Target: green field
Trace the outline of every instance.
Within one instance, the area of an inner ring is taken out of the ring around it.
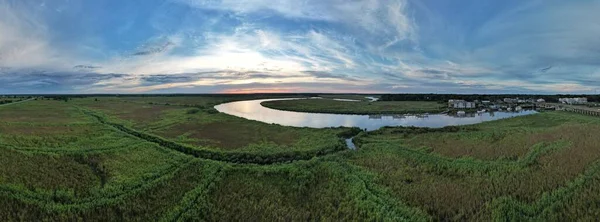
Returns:
[[[21,101],[23,101],[29,99],[29,97],[23,96],[0,96],[0,106],[7,105],[13,103],[17,103]]]
[[[445,111],[446,107],[442,104],[436,102],[418,101],[377,101],[373,102],[363,101],[340,101],[324,98],[322,99],[283,100],[279,101],[269,101],[261,103],[263,106],[275,109],[291,111],[318,113],[330,113],[353,114],[410,114],[433,113],[439,113]],[[351,97],[346,99],[357,99],[352,97]]]
[[[596,220],[600,211],[600,138],[596,135],[600,130],[600,118],[564,112],[549,112],[467,126],[436,129],[401,127],[388,127],[366,133],[352,128],[317,129],[288,127],[247,120],[215,112],[212,106],[223,102],[266,97],[232,96],[177,96],[171,97],[103,97],[75,98],[65,101],[41,99],[0,107],[0,221],[157,221],[429,221],[433,220],[458,221],[551,221]],[[345,148],[343,138],[357,134],[355,140],[359,150],[353,151]],[[402,102],[405,109],[411,109],[410,104]],[[416,103],[414,108],[427,106]]]
[[[589,117],[568,113],[554,112],[485,123],[466,127],[449,127],[437,130],[429,130],[405,128],[387,128],[363,134],[357,139],[361,149],[351,157],[352,162],[380,175],[376,183],[390,189],[394,197],[405,201],[409,205],[423,209],[436,219],[469,220],[557,220],[561,221],[579,218],[595,218],[600,206],[595,200],[600,194],[592,192],[599,185],[598,162],[600,158],[600,138],[594,135],[600,128],[600,118]]]

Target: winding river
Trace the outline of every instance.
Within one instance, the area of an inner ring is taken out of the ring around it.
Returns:
[[[309,113],[277,110],[264,107],[260,104],[265,101],[286,100],[294,100],[298,98],[290,98],[288,99],[266,99],[241,101],[226,103],[215,106],[218,111],[227,114],[261,122],[278,124],[286,126],[305,127],[319,128],[344,126],[347,127],[357,127],[368,130],[375,130],[385,126],[406,126],[429,127],[435,128],[454,125],[466,125],[507,118],[532,114],[536,113],[535,111],[505,112],[489,112],[478,114],[468,114],[461,116],[454,116],[443,114],[417,115],[361,115],[339,114]]]

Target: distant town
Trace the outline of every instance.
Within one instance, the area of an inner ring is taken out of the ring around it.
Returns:
[[[545,99],[541,98],[529,98],[525,99],[521,98],[510,98],[498,99],[494,101],[486,100],[477,100],[469,101],[458,99],[452,99],[448,100],[448,104],[449,112],[454,112],[459,115],[463,115],[469,112],[476,112],[480,113],[485,112],[501,111],[516,112],[526,109],[531,110],[531,109],[540,110],[564,110],[578,112],[588,113],[591,115],[600,115],[600,104],[596,103],[588,103],[588,99],[585,97],[573,97],[571,98],[559,98],[557,103],[547,103]]]

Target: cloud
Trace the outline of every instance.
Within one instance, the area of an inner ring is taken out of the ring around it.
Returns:
[[[589,48],[600,44],[600,39],[596,38],[600,33],[600,25],[595,18],[600,7],[600,3],[592,1],[583,1],[578,3],[556,2],[549,4],[530,5],[516,12],[502,13],[487,22],[474,32],[475,39],[473,41],[480,44],[473,51],[471,57],[477,60],[495,64],[500,69],[511,75],[517,72],[523,73],[527,70],[532,70],[551,65],[557,65],[575,71],[572,75],[588,75],[593,74],[592,70],[586,70],[586,66],[597,66],[597,62],[592,58],[599,58],[600,52]],[[531,77],[560,78],[558,70],[549,69],[541,72],[528,72]]]
[[[150,48],[143,51],[139,51],[132,54],[133,56],[137,56],[150,55],[160,53],[165,51],[168,50],[169,47],[173,45],[173,43],[172,42],[168,42],[163,45],[155,48]]]
[[[47,16],[53,13],[58,13],[59,8],[50,10],[45,5],[38,2],[28,1],[22,1],[6,0],[0,2],[0,44],[0,66],[11,67],[18,69],[32,68],[50,70],[56,71],[61,70],[68,70],[72,68],[74,64],[86,63],[76,55],[76,46],[72,45],[69,47],[60,47],[61,40],[57,40],[57,34],[53,32],[53,27],[49,24]]]
[[[322,21],[342,24],[351,29],[359,27],[361,31],[366,31],[371,34],[376,33],[385,33],[400,39],[410,39],[417,33],[413,32],[415,28],[413,20],[406,13],[407,2],[404,0],[354,0],[350,1],[340,0],[331,0],[327,1],[313,0],[298,1],[292,0],[271,1],[266,0],[179,0],[182,2],[198,8],[229,11],[236,13],[242,16],[254,16],[271,12],[289,19],[300,19],[316,21]]]
[[[36,65],[43,65],[49,63],[50,58],[52,53],[47,39],[46,27],[35,18],[30,16],[22,9],[25,4],[19,2],[12,4],[6,2],[0,5],[0,38],[0,66],[18,67]]]
[[[102,68],[101,66],[85,65],[77,65],[73,67],[74,69],[81,70],[92,70]]]
[[[175,75],[155,75],[145,76],[141,77],[141,80],[148,83],[153,84],[164,84],[169,83],[188,82],[194,79],[193,78],[193,77],[186,75],[179,74]]]
[[[64,92],[89,92],[104,91],[100,88],[94,86],[105,81],[117,80],[121,83],[130,76],[126,74],[101,74],[95,73],[65,72],[51,72],[40,70],[23,69],[25,70],[9,70],[0,72],[0,89],[4,89],[0,92],[7,93],[15,92],[44,93],[59,91]]]
[[[326,34],[312,30],[292,36],[268,30],[246,27],[238,28],[234,34],[207,33],[204,37],[204,46],[185,55],[166,53],[166,50],[151,50],[159,53],[145,53],[149,50],[137,54],[153,54],[152,57],[139,56],[120,58],[116,58],[103,64],[97,71],[105,73],[126,73],[140,75],[150,75],[157,74],[166,75],[186,73],[211,72],[226,70],[245,73],[254,72],[260,72],[275,77],[285,78],[289,77],[308,76],[301,71],[307,70],[324,71],[354,68],[360,60],[355,52],[356,48],[350,39],[340,39],[336,36],[332,37]],[[170,51],[177,48],[173,47]]]
[[[148,0],[144,5],[113,0],[101,3],[93,1],[74,2],[49,1],[44,3],[27,1],[6,0],[0,2],[0,79],[3,88],[26,90],[154,92],[198,90],[229,91],[276,90],[300,91],[305,90],[415,92],[593,92],[600,82],[600,68],[597,60],[600,56],[600,23],[596,18],[600,3],[593,1],[510,1],[486,2],[471,0],[458,2],[391,0],[306,0],[302,1],[232,0]],[[119,6],[106,8],[109,2]]]
[[[328,72],[322,71],[302,71],[302,73],[305,73],[313,76],[320,79],[324,78],[337,79],[341,79],[349,81],[359,81],[358,79],[351,77],[347,76],[349,75],[340,74],[336,74]]]
[[[182,38],[176,35],[172,35],[170,36],[160,36],[155,38],[140,46],[138,50],[130,55],[135,56],[144,56],[158,54],[167,52],[181,45]]]
[[[543,68],[539,70],[539,71],[544,73],[549,71],[549,70],[553,68],[553,66],[549,66],[544,68]]]

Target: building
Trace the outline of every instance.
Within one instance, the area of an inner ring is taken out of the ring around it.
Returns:
[[[559,98],[559,102],[565,104],[573,105],[580,104],[586,104],[588,102],[587,99],[588,98],[580,97],[578,98]]]
[[[545,103],[545,100],[541,98],[537,100],[537,103]]]
[[[448,102],[448,106],[449,108],[462,109],[472,109],[476,108],[476,106],[475,102],[468,102],[464,100],[449,100]]]
[[[513,98],[504,98],[503,102],[506,103],[518,103],[519,101],[519,99]]]

